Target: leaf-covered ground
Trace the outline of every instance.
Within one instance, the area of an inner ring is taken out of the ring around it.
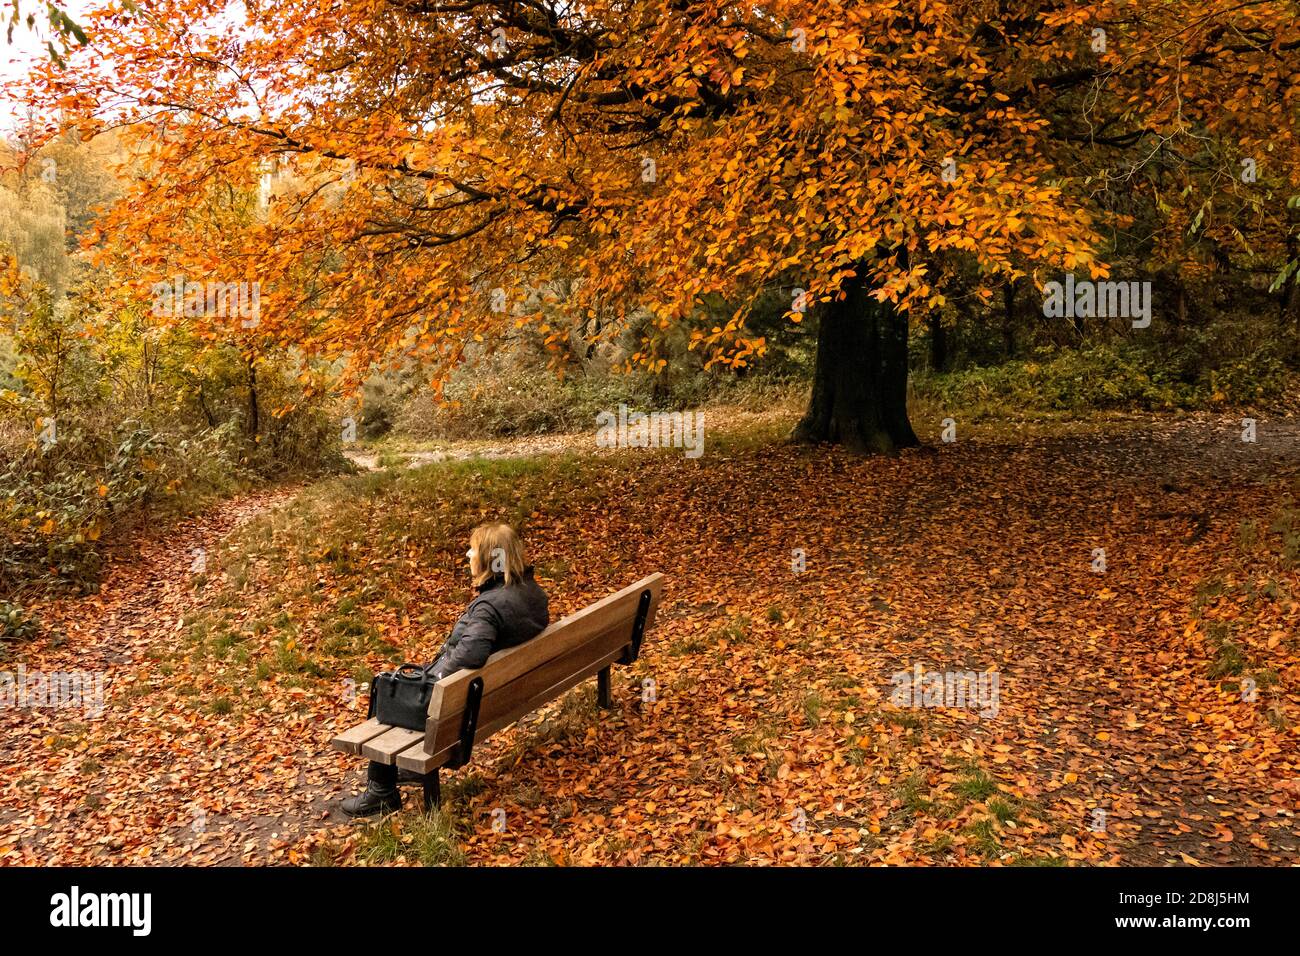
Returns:
[[[670,452],[455,462],[333,480],[303,491],[242,500],[151,539],[114,567],[101,595],[38,608],[53,633],[21,648],[27,669],[106,669],[109,707],[100,720],[61,710],[0,710],[0,862],[784,864],[1272,864],[1300,862],[1300,570],[1300,506],[1291,500],[1300,470],[1300,428],[1291,422],[1260,423],[1258,444],[1243,443],[1233,422],[1203,421],[1059,431],[981,432],[887,460],[779,444],[777,423],[710,438],[698,461]],[[482,745],[469,767],[445,777],[446,813],[428,820],[412,808],[378,825],[343,821],[335,804],[363,781],[360,761],[327,750],[329,736],[365,717],[355,685],[396,660],[429,658],[469,595],[462,566],[467,529],[489,515],[520,523],[558,616],[657,569],[668,576],[663,609],[637,665],[615,671],[615,710],[599,711],[585,686]],[[890,701],[891,675],[918,665],[936,671],[997,671],[1000,697],[993,717],[960,707],[901,707]],[[207,574],[190,573],[194,547],[209,547]]]

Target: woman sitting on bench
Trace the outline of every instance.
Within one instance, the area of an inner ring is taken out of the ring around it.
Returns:
[[[548,598],[534,579],[532,566],[525,566],[523,546],[509,524],[488,522],[473,529],[467,554],[473,583],[478,593],[454,625],[452,632],[428,670],[437,680],[461,670],[482,667],[493,652],[521,644],[540,634],[549,624]],[[351,817],[367,816],[400,809],[401,799],[396,785],[400,782],[418,782],[423,778],[395,766],[370,761],[367,790],[342,802],[342,810]]]

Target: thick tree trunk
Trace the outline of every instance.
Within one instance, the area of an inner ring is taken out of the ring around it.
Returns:
[[[826,304],[821,313],[812,394],[807,412],[792,434],[796,441],[837,443],[856,453],[890,453],[919,443],[907,417],[908,327],[906,315],[870,296],[863,280],[855,277],[846,283],[844,299]]]

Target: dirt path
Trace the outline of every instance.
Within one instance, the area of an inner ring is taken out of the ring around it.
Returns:
[[[468,442],[450,443],[444,448],[427,450],[415,448],[398,450],[384,454],[362,449],[345,451],[345,456],[360,469],[368,471],[382,470],[381,460],[400,460],[403,467],[408,468],[449,461],[460,461],[478,457],[493,459],[528,457],[541,454],[555,454],[572,451],[587,452],[593,451],[591,433],[534,436],[499,442]]]
[[[91,673],[102,676],[105,702],[109,707],[136,694],[147,697],[155,648],[180,629],[184,615],[203,603],[193,584],[203,556],[240,525],[293,499],[301,488],[282,488],[229,499],[203,514],[142,537],[133,550],[120,549],[110,563],[98,593],[84,598],[43,601],[30,607],[43,623],[43,635],[22,650],[21,663],[27,675]],[[61,708],[0,709],[0,863],[10,854],[41,862],[83,857],[88,846],[68,847],[68,841],[83,841],[116,851],[111,822],[98,837],[80,830],[91,810],[119,807],[147,817],[159,790],[184,780],[183,772],[159,775],[131,767],[129,759],[141,733],[153,733],[150,727],[96,715],[96,701],[83,699]],[[103,784],[87,787],[86,779],[99,773],[98,760],[76,760],[75,753],[86,745],[78,740],[92,724],[112,728],[107,739],[134,743],[122,749],[127,762]],[[140,860],[148,859],[147,843],[134,848]],[[32,753],[48,753],[46,760],[31,760]]]
[[[595,454],[612,454],[615,450],[596,446],[594,429],[584,431],[520,436],[511,438],[447,441],[434,448],[415,446],[381,450],[363,444],[344,451],[345,456],[360,469],[368,471],[382,470],[382,462],[400,463],[405,469],[447,461],[461,461],[479,457],[489,459],[517,458],[561,453]],[[758,412],[724,405],[703,408],[706,429],[720,431],[752,426],[790,418],[792,413],[786,402],[774,401],[773,406]]]

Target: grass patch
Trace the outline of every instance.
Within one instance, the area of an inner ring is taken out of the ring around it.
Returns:
[[[694,636],[685,638],[681,638],[668,645],[666,653],[670,656],[687,656],[701,653],[709,648],[710,644],[704,636]]]
[[[945,833],[941,833],[924,848],[929,855],[940,856],[948,852],[951,848],[954,842],[953,837],[949,834]]]
[[[1063,867],[1067,865],[1065,858],[1058,856],[1027,854],[1018,854],[1009,861],[1009,865],[1031,867]]]
[[[805,695],[802,702],[802,710],[805,721],[809,727],[815,728],[820,724],[825,705],[824,700],[819,693],[814,691]]]
[[[889,723],[910,730],[914,730],[922,728],[924,723],[921,717],[909,711],[903,711],[885,711],[883,714],[884,719]]]
[[[1013,804],[1003,798],[994,798],[989,800],[987,805],[990,814],[1002,824],[1017,822],[1017,810]]]
[[[449,608],[426,622],[430,630],[441,629],[455,616],[451,605],[462,605],[472,595],[462,577],[465,544],[471,527],[490,516],[513,523],[526,538],[533,515],[568,514],[608,497],[609,463],[591,462],[575,456],[547,455],[533,458],[451,461],[411,471],[364,473],[323,481],[288,505],[241,528],[208,563],[211,609],[189,624],[189,639],[204,654],[222,659],[249,635],[278,634],[278,640],[251,648],[249,661],[261,681],[275,673],[321,678],[337,670],[329,661],[350,662],[349,673],[365,660],[392,659],[400,650],[386,639],[377,624],[416,606],[431,613],[423,568],[461,587],[439,587],[439,600]],[[595,480],[596,468],[604,468],[602,480]],[[548,557],[538,548],[539,564]]]
[[[424,866],[460,866],[465,864],[465,857],[456,838],[456,829],[452,818],[439,809],[427,814],[396,814],[365,827],[360,842],[359,854],[364,861],[374,863],[387,863],[404,859],[417,861]]]
[[[970,765],[966,769],[966,775],[957,781],[954,786],[954,792],[968,801],[973,802],[983,802],[998,792],[998,785],[995,779],[982,769],[976,766]]]
[[[919,771],[909,776],[899,788],[898,793],[903,806],[911,815],[929,811],[935,806],[934,802],[928,798],[927,780],[925,774]]]
[[[337,866],[341,857],[341,849],[333,843],[325,842],[312,848],[308,861],[310,866],[321,868]]]
[[[557,863],[543,848],[533,848],[519,864],[524,867],[558,867]]]
[[[1001,846],[997,836],[997,826],[993,818],[987,817],[967,825],[962,832],[968,837],[968,844],[974,852],[986,859],[996,858],[1001,853]]]

